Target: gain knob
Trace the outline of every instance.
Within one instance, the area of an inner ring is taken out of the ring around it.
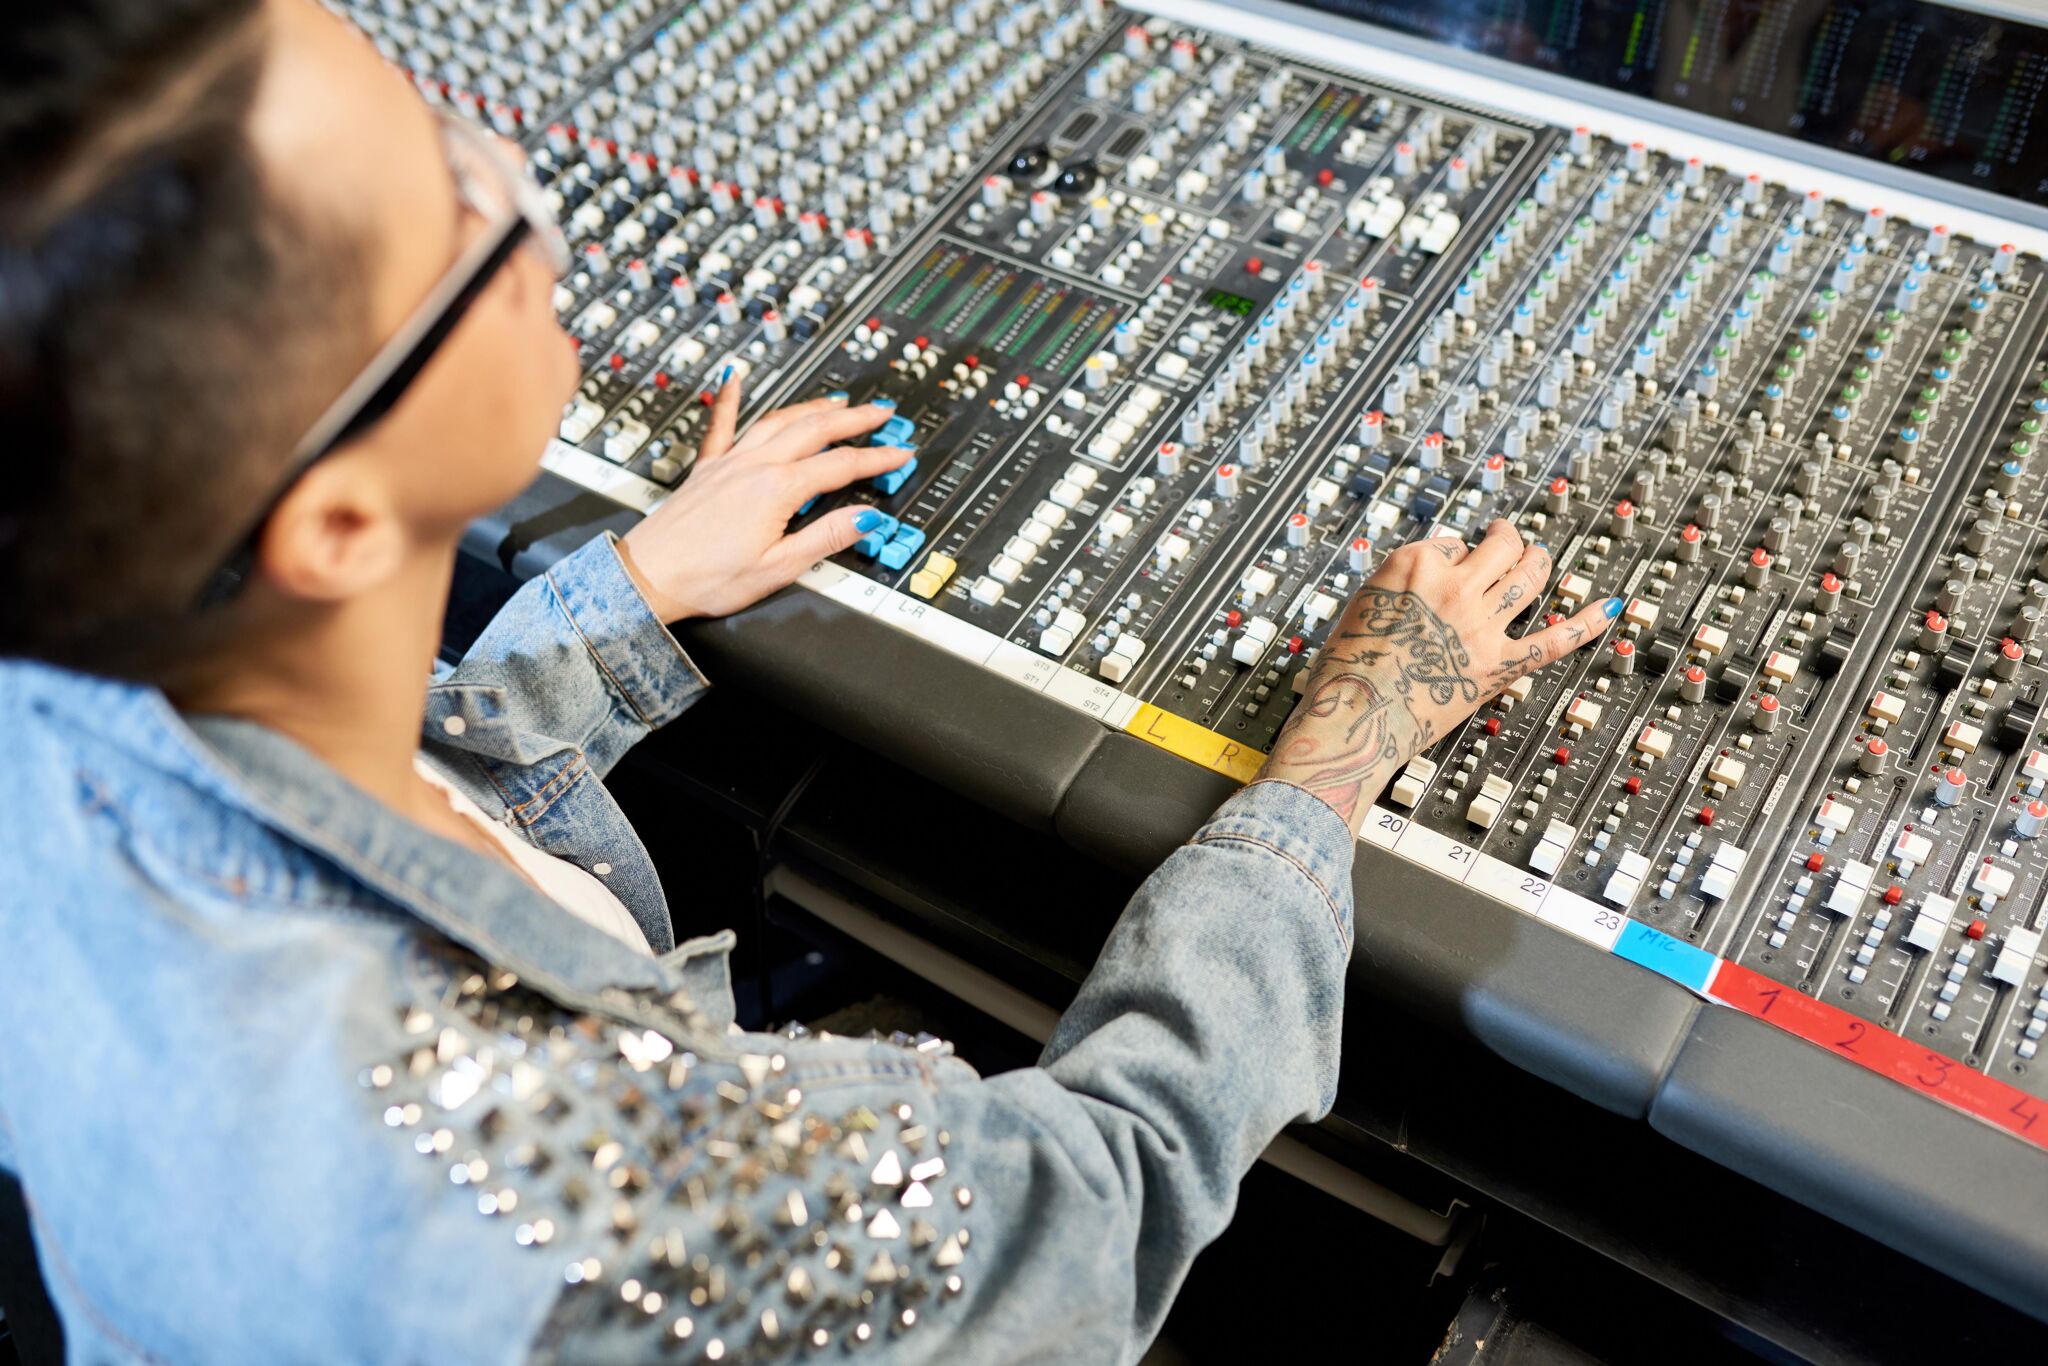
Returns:
[[[2048,822],[2048,802],[2038,798],[2030,799],[2015,816],[2015,831],[2022,838],[2032,839],[2039,836],[2044,824]]]
[[[1752,588],[1761,589],[1767,586],[1773,561],[1771,553],[1764,547],[1759,545],[1752,551],[1744,571],[1745,582]]]
[[[1939,653],[1946,650],[1948,642],[1949,619],[1938,610],[1930,609],[1925,615],[1919,637],[1920,648],[1931,653]]]

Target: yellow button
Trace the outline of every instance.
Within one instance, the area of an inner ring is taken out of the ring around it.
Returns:
[[[909,588],[914,595],[928,600],[934,598],[957,569],[956,560],[942,554],[934,553],[928,556],[923,567],[911,577]]]

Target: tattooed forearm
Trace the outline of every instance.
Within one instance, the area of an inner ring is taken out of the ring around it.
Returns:
[[[1371,677],[1349,670],[1321,670],[1278,736],[1261,776],[1285,779],[1321,798],[1349,823],[1412,751],[1397,732],[1407,709],[1375,684]]]

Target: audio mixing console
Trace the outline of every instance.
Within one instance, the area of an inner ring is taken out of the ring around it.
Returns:
[[[545,465],[567,487],[643,512],[685,477],[713,387],[729,367],[748,383],[750,412],[835,390],[893,402],[901,468],[845,495],[888,515],[851,553],[806,575],[807,590],[1119,731],[1238,781],[1255,772],[1344,600],[1389,549],[1419,536],[1472,536],[1501,516],[1556,554],[1548,614],[1612,593],[1628,604],[1610,639],[1516,685],[1400,773],[1364,831],[1376,846],[2037,1144],[2048,1147],[2048,910],[2048,663],[2047,274],[2032,253],[1672,148],[1543,123],[1101,3],[792,1],[343,5],[426,90],[524,139],[580,254],[556,301],[587,366]]]

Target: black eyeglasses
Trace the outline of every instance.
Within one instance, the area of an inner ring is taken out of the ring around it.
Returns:
[[[503,266],[522,245],[535,251],[559,280],[568,274],[572,254],[539,188],[495,139],[450,114],[440,114],[443,147],[460,199],[489,226],[458,258],[419,307],[316,422],[296,446],[283,478],[230,554],[207,581],[196,604],[200,611],[220,606],[237,595],[253,568],[259,534],[284,496],[312,466],[369,429],[392,410]]]

